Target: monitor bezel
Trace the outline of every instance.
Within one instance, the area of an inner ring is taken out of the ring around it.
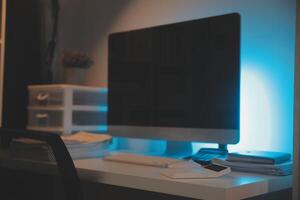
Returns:
[[[231,129],[222,129],[188,128],[168,127],[134,126],[112,125],[108,125],[109,134],[114,136],[135,138],[148,139],[164,139],[174,141],[188,141],[209,143],[230,144],[235,144],[239,142],[239,130]],[[222,135],[222,137],[219,136]]]

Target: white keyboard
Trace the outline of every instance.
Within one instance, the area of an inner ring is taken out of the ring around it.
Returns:
[[[183,160],[170,158],[161,157],[153,156],[147,156],[135,154],[121,153],[117,154],[114,154],[104,157],[104,160],[118,162],[133,164],[151,166],[164,168],[168,168],[173,166],[171,165],[179,165],[177,164],[188,162]]]

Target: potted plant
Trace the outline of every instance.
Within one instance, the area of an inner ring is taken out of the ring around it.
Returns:
[[[79,51],[66,51],[63,53],[62,60],[62,64],[64,68],[64,82],[70,84],[84,84],[86,72],[87,70],[93,63],[92,59],[86,54]]]

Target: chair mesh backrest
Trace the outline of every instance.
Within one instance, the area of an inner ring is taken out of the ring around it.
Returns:
[[[0,128],[0,136],[2,141],[8,141],[14,138],[27,138],[42,141],[47,143],[51,147],[57,163],[57,168],[62,181],[62,183],[66,200],[82,200],[83,196],[81,184],[75,167],[72,159],[65,145],[60,136],[55,134],[42,132],[23,130],[16,130],[4,128]],[[5,143],[4,146],[8,146]]]

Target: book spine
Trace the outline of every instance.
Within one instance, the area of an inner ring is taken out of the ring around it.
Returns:
[[[236,162],[244,162],[253,163],[268,164],[275,164],[275,161],[273,159],[261,158],[245,157],[230,157],[230,155],[227,159],[227,161]]]

